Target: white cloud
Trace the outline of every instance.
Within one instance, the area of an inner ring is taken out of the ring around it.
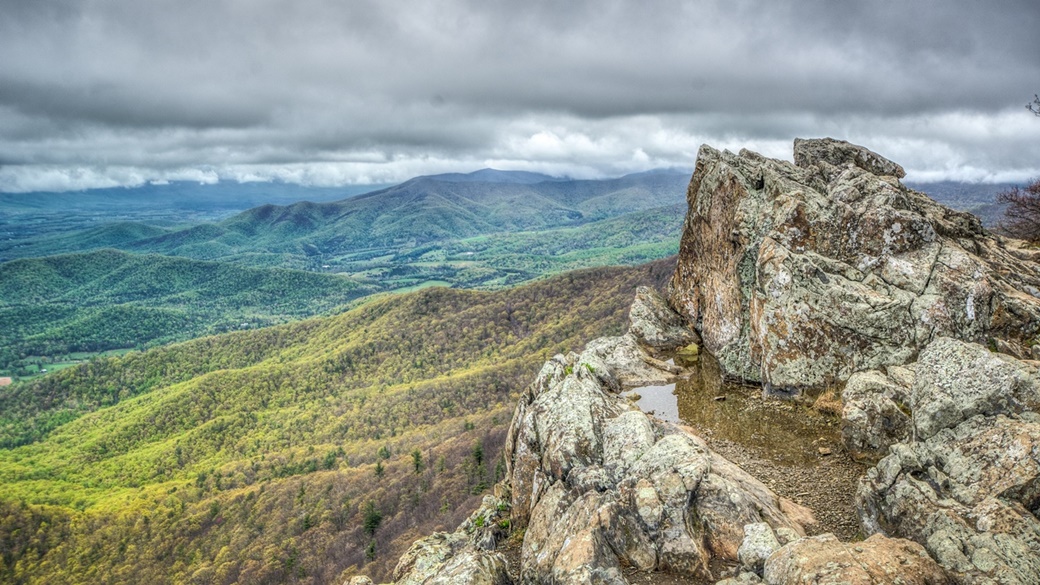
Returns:
[[[604,176],[659,166],[690,167],[700,143],[787,159],[795,136],[832,136],[860,143],[896,160],[918,177],[985,179],[1032,176],[1040,159],[1040,123],[1021,107],[1040,89],[1040,37],[1034,28],[1040,9],[1034,0],[1011,0],[995,5],[966,0],[937,3],[706,1],[661,0],[651,8],[637,2],[502,2],[443,0],[408,7],[380,1],[286,0],[177,0],[92,2],[39,0],[5,4],[0,34],[0,190],[73,189],[166,180],[276,180],[321,185],[395,181],[422,173],[496,166],[547,171],[574,176]]]

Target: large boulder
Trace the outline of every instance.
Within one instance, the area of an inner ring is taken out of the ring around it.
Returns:
[[[862,542],[852,543],[841,542],[831,533],[799,540],[785,546],[770,556],[764,566],[764,583],[771,585],[803,584],[822,585],[877,585],[899,583],[906,585],[945,585],[951,582],[943,570],[925,551],[919,544],[903,539],[893,539],[878,535],[874,535]]]
[[[873,370],[865,372],[857,372],[850,377],[842,394],[842,436],[844,444],[855,459],[875,460],[887,454],[891,445],[905,441],[911,437],[912,425],[909,409],[911,385],[907,379],[901,379],[880,371]]]
[[[669,303],[700,333],[704,348],[718,359],[727,375],[764,383],[769,390],[792,391],[846,381],[852,373],[908,363],[934,338],[944,336],[983,343],[994,337],[1009,352],[1022,356],[1040,327],[1040,270],[1004,240],[986,234],[975,216],[946,208],[898,182],[904,171],[898,165],[863,148],[838,140],[796,140],[795,164],[766,158],[747,150],[734,154],[702,146],[687,194],[689,208],[684,227],[677,269],[670,284]]]
[[[1005,355],[993,353],[980,345],[964,343],[950,338],[938,338],[921,353],[916,369],[918,373],[913,386],[911,405],[917,438],[924,439],[945,428],[950,428],[975,415],[1017,414],[1027,410],[1036,411],[1040,403],[1040,386],[1031,367]]]

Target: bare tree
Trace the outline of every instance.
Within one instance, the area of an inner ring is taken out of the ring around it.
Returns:
[[[1032,180],[1025,188],[1015,187],[1007,191],[1002,192],[997,195],[998,201],[1008,205],[1000,225],[1001,229],[1011,236],[1035,242],[1040,241],[1040,178]]]
[[[1030,111],[1036,116],[1040,116],[1040,95],[1034,93],[1034,100],[1026,105],[1026,108]]]

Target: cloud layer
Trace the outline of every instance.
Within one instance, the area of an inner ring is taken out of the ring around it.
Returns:
[[[671,165],[692,168],[697,147],[704,142],[733,149],[746,147],[787,159],[795,136],[834,136],[863,144],[904,164],[913,179],[1023,180],[1040,173],[1040,121],[1022,107],[1040,88],[1040,11],[1034,0],[988,4],[976,1],[858,2],[688,2],[525,2],[449,0],[417,3],[357,0],[151,0],[0,0],[0,191],[61,190],[168,180],[277,180],[319,185],[397,181],[421,173],[469,170],[489,166],[593,177]]]

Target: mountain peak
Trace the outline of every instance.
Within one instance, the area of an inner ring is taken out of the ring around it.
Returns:
[[[448,182],[475,182],[521,184],[532,184],[550,181],[562,181],[567,180],[548,175],[525,171],[511,171],[486,168],[468,173],[450,173],[427,176],[426,179]]]

